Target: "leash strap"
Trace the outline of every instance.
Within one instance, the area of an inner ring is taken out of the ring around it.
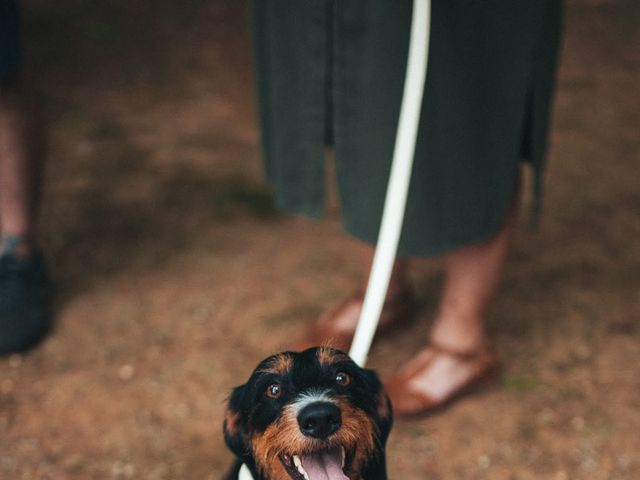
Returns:
[[[243,463],[239,472],[238,479],[239,480],[254,480],[252,475],[246,464]]]
[[[391,169],[377,245],[361,313],[349,354],[359,366],[364,366],[375,333],[386,295],[403,222],[407,195],[410,181],[427,70],[430,30],[431,0],[414,0],[407,68]]]

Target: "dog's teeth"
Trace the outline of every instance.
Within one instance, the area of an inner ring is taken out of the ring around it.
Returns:
[[[302,474],[305,479],[306,480],[310,480],[310,479],[307,473],[304,469],[302,465],[302,463],[300,459],[297,455],[294,455],[293,458],[294,465],[295,465],[300,474]]]
[[[346,454],[345,456],[345,451],[344,447],[341,447],[340,451],[341,457],[341,468],[344,468],[345,464],[345,460]]]

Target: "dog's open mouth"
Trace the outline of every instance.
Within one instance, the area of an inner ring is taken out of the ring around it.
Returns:
[[[316,452],[297,455],[280,454],[280,458],[285,468],[293,480],[349,480],[343,471],[345,464],[345,451],[343,447],[337,447]]]

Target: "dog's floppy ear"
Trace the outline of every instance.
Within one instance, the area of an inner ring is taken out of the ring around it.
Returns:
[[[384,446],[391,429],[393,422],[392,405],[383,385],[375,371],[368,369],[363,369],[366,376],[367,382],[369,385],[370,391],[374,392],[375,404],[375,410],[374,414],[379,431],[379,439],[382,445]]]
[[[224,437],[225,442],[229,449],[239,458],[244,458],[248,453],[248,448],[247,433],[243,424],[241,413],[245,389],[245,385],[234,388],[230,396],[228,402],[223,425]]]
[[[393,422],[392,404],[383,386],[381,385],[377,395],[377,422],[380,433],[380,440],[383,446],[388,438]]]

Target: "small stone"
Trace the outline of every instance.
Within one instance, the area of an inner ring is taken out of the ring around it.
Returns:
[[[513,450],[511,446],[508,444],[504,443],[499,445],[498,449],[499,453],[504,459],[508,460],[512,458],[513,454]]]
[[[542,425],[547,425],[552,424],[556,420],[557,416],[553,410],[549,408],[544,408],[537,416],[538,423]]]
[[[585,422],[583,418],[578,416],[571,418],[571,426],[572,426],[574,430],[579,432],[584,430],[585,426]]]
[[[623,454],[624,455],[619,455],[616,462],[617,466],[620,470],[624,471],[628,470],[631,464],[631,461],[629,457]]]
[[[68,470],[73,470],[77,469],[83,465],[84,459],[82,455],[77,454],[73,454],[66,457],[63,461],[64,468]]]
[[[203,321],[209,318],[210,314],[210,309],[205,306],[197,306],[193,308],[193,317],[198,321]]]
[[[175,415],[179,418],[183,418],[182,419],[186,418],[191,414],[191,410],[188,405],[184,403],[180,403],[180,404],[175,405],[174,410]]]
[[[591,350],[588,345],[582,343],[575,346],[574,352],[577,358],[584,361],[590,359],[592,355],[592,354]]]
[[[135,467],[133,464],[120,461],[116,461],[112,466],[111,472],[113,477],[119,479],[127,479],[132,478],[135,474]]]
[[[477,463],[479,468],[484,470],[490,467],[491,463],[490,457],[486,455],[481,455],[478,459]]]
[[[14,468],[17,462],[16,462],[15,458],[8,456],[0,456],[0,466],[5,470],[10,470]]]
[[[132,463],[128,463],[124,465],[123,470],[123,474],[125,478],[132,478],[135,474],[135,467]]]
[[[123,463],[119,461],[117,461],[113,463],[111,470],[112,476],[117,478],[121,476],[122,474],[123,467]]]
[[[581,465],[582,469],[588,472],[592,472],[597,469],[598,465],[598,461],[594,458],[590,456],[584,459],[581,463]]]
[[[118,373],[119,378],[123,381],[129,381],[134,377],[135,373],[135,369],[132,365],[128,364],[125,364],[119,368]]]

